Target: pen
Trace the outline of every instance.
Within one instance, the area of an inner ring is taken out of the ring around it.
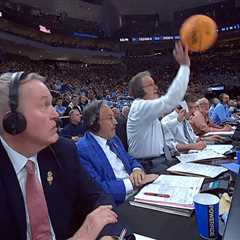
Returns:
[[[144,195],[153,196],[155,196],[165,198],[170,198],[170,195],[168,194],[161,194],[149,192],[145,192]]]
[[[127,232],[127,229],[125,228],[123,228],[118,239],[119,240],[124,240],[125,236]]]

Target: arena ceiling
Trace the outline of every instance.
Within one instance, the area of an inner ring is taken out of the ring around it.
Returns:
[[[101,3],[102,5],[106,2],[116,7],[117,11],[120,15],[150,14],[154,14],[158,13],[160,17],[160,21],[166,22],[167,21],[171,21],[173,17],[173,13],[178,10],[181,10],[200,6],[215,2],[219,2],[219,0],[66,0],[53,0],[49,1],[35,0],[10,0],[8,1],[24,3],[30,5],[34,7],[40,8],[51,13],[64,11],[68,13],[69,16],[95,21],[98,21],[101,10]]]
[[[174,12],[180,10],[192,8],[200,6],[209,4],[211,2],[218,2],[215,0],[181,0],[111,0],[118,9],[121,15],[132,14],[154,14],[158,13],[160,18],[160,21],[166,22],[167,21],[171,21],[173,17]]]

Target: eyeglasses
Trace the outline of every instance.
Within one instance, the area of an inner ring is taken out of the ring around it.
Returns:
[[[157,85],[154,83],[148,83],[150,84],[146,84],[145,87],[143,84],[143,88],[151,87],[155,87]]]
[[[112,117],[108,117],[100,119],[98,120],[103,121],[108,121],[117,122],[115,117],[113,115]]]

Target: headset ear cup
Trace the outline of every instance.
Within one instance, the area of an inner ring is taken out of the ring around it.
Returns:
[[[93,133],[97,133],[100,129],[100,126],[97,119],[89,126],[89,130],[93,132]]]
[[[18,112],[9,112],[4,116],[2,124],[3,124],[3,127],[6,132],[12,135],[16,135],[21,133],[26,129],[27,123],[25,118],[24,115]]]

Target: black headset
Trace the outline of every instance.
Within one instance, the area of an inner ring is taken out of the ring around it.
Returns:
[[[142,86],[141,88],[137,89],[136,90],[134,94],[135,94],[135,98],[143,98],[145,96],[145,92]]]
[[[96,133],[100,130],[99,120],[100,114],[100,109],[103,103],[103,101],[101,100],[96,100],[89,104],[88,104],[84,110],[83,115],[83,120],[86,125],[86,129],[91,132]]]
[[[20,81],[24,79],[26,75],[22,72],[17,72],[13,73],[9,73],[11,78],[10,82],[9,91],[9,101],[10,111],[5,114],[3,118],[3,122],[2,122],[4,130],[8,133],[12,135],[16,135],[21,133],[26,129],[27,123],[25,118],[23,114],[17,111],[17,109],[19,101],[19,91]]]

